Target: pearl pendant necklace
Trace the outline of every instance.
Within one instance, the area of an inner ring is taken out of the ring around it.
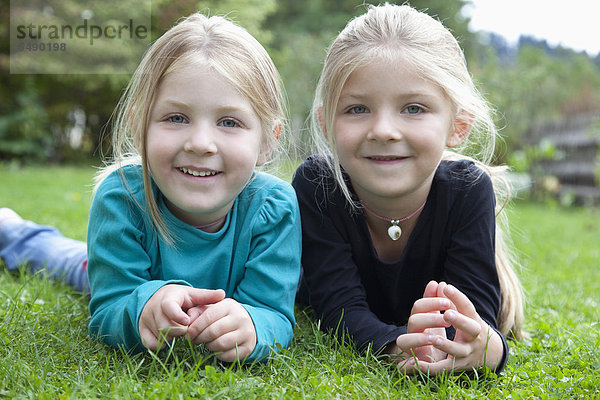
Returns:
[[[426,203],[426,199],[425,201],[419,208],[409,215],[403,218],[397,219],[393,219],[382,216],[376,213],[370,209],[361,201],[361,203],[365,210],[374,216],[380,219],[391,223],[391,225],[388,229],[388,235],[392,240],[396,241],[401,237],[402,231],[398,224],[411,218],[424,208]]]

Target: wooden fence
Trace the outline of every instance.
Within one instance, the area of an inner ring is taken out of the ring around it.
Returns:
[[[577,204],[600,204],[600,115],[585,115],[579,115],[556,122],[534,127],[526,136],[526,143],[531,146],[538,146],[545,140],[552,143],[555,150],[552,157],[536,160],[532,166],[532,178],[535,186],[539,186],[550,179],[556,182],[553,186],[555,194],[561,197],[571,196]]]

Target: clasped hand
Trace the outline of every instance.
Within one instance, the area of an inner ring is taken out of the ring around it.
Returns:
[[[403,371],[410,374],[420,371],[425,373],[434,374],[456,370],[464,370],[481,367],[485,364],[492,369],[497,366],[503,356],[503,343],[497,332],[481,319],[470,299],[456,288],[443,282],[430,281],[426,288],[423,297],[414,303],[408,323],[408,333],[398,337],[394,347],[390,352],[398,354],[398,367]],[[447,339],[445,327],[454,326],[456,333],[453,340]]]
[[[225,298],[225,293],[222,289],[215,290],[199,289],[181,285],[170,284],[162,287],[149,299],[142,311],[139,322],[139,331],[143,345],[150,350],[156,350],[165,346],[167,342],[187,334],[193,344],[199,344],[204,343],[209,350],[215,353],[217,358],[223,361],[231,362],[243,359],[253,351],[256,345],[256,333],[251,317],[241,304],[230,298]]]

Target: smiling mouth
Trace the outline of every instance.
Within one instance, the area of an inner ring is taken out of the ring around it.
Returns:
[[[370,156],[365,158],[375,161],[391,161],[402,160],[408,157],[398,156]]]
[[[218,171],[207,171],[209,170],[199,171],[186,168],[180,167],[179,170],[185,174],[190,175],[197,177],[215,176],[215,175],[219,173]]]

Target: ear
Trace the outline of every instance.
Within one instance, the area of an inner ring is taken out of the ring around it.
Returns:
[[[463,111],[461,111],[457,116],[454,122],[454,126],[452,131],[448,137],[446,143],[446,147],[455,147],[459,145],[470,133],[473,125],[474,119],[474,115]]]
[[[266,141],[261,147],[260,153],[256,165],[260,166],[264,164],[268,161],[271,156],[273,149],[274,141]],[[275,138],[275,141],[279,140],[283,127],[282,123],[277,123],[273,130],[273,134]]]
[[[327,140],[328,138],[328,136],[326,126],[324,123],[323,118],[322,111],[322,107],[319,107],[317,111],[317,115],[319,124],[324,135]]]
[[[280,135],[282,131],[282,125],[283,124],[279,123],[275,126],[274,131],[274,136],[276,140],[279,140]]]

